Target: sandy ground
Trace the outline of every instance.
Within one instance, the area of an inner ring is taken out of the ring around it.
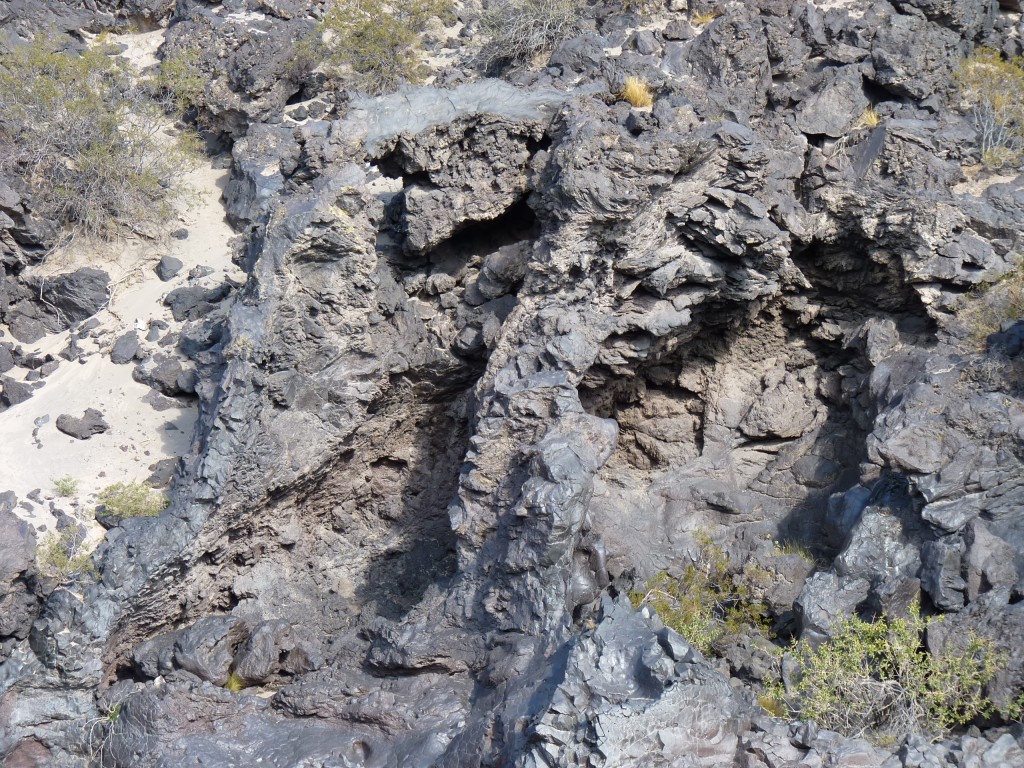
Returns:
[[[1016,178],[1016,174],[1008,175],[987,171],[981,164],[963,168],[967,180],[954,186],[951,190],[957,194],[967,194],[977,197],[981,196],[990,186],[1013,182]]]
[[[171,289],[187,284],[190,269],[201,265],[215,270],[199,284],[214,285],[228,275],[240,283],[245,277],[231,264],[229,241],[235,234],[224,218],[220,193],[229,173],[206,162],[185,178],[196,195],[157,241],[131,238],[113,243],[79,243],[51,255],[32,272],[48,277],[89,265],[106,270],[111,277],[112,295],[108,307],[96,316],[101,325],[83,347],[89,354],[84,363],[63,361],[31,399],[0,413],[0,491],[13,490],[23,503],[15,511],[40,529],[54,524],[49,503],[90,523],[97,491],[115,482],[145,481],[157,461],[182,455],[190,445],[196,413],[191,401],[163,399],[163,404],[174,404],[159,411],[142,399],[154,391],[132,379],[133,364],[115,365],[109,360],[109,348],[118,337],[134,327],[144,339],[151,319],[160,319],[177,328],[162,299]],[[87,440],[77,440],[57,431],[54,421],[62,412],[80,417],[86,408],[100,409],[111,429]],[[162,41],[163,31],[114,38],[128,47],[124,55],[141,69],[155,62],[155,52]],[[165,253],[178,258],[185,266],[173,280],[161,283],[152,269]],[[57,354],[68,344],[68,332],[48,336],[33,345],[22,345],[26,351]],[[67,476],[79,482],[75,496],[58,499],[53,480]],[[180,227],[189,230],[188,239],[176,240],[166,235]],[[92,538],[102,536],[102,530],[93,522]],[[36,502],[25,497],[37,489]],[[10,375],[21,376],[26,372],[16,369]]]
[[[17,508],[16,512],[39,527],[53,524],[46,501],[55,500],[59,508],[90,518],[95,492],[112,483],[142,481],[150,475],[150,467],[161,459],[183,455],[190,445],[196,413],[189,401],[165,400],[176,405],[159,411],[142,399],[153,391],[132,379],[133,364],[115,365],[109,359],[109,348],[120,335],[133,328],[148,329],[149,319],[159,319],[177,327],[162,300],[169,291],[188,282],[187,272],[199,264],[216,270],[202,282],[214,284],[226,274],[239,281],[243,277],[231,263],[228,241],[235,234],[225,221],[219,195],[228,172],[205,166],[190,174],[188,180],[200,197],[198,204],[183,213],[175,226],[189,229],[189,238],[156,243],[134,240],[98,247],[78,246],[66,252],[53,254],[37,274],[56,274],[89,264],[107,270],[115,286],[109,307],[96,316],[100,323],[93,348],[85,363],[63,361],[31,399],[0,413],[0,490],[13,490],[22,501],[31,490],[39,489],[45,504],[29,502],[34,509]],[[80,417],[86,408],[99,408],[111,429],[87,440],[77,440],[57,431],[54,421],[62,412]],[[164,253],[180,259],[186,265],[174,279],[164,284],[156,276],[152,269]],[[27,350],[56,354],[68,344],[68,332],[48,336],[35,345],[21,345]],[[79,482],[78,494],[71,499],[55,499],[54,478],[70,476]]]

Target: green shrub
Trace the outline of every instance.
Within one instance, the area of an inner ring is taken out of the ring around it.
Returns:
[[[191,109],[200,108],[205,105],[205,88],[210,78],[200,68],[201,52],[196,46],[187,46],[166,57],[161,61],[156,73],[149,85],[155,98],[175,113],[182,114]]]
[[[32,193],[32,213],[68,227],[68,232],[105,237],[146,224],[163,224],[174,214],[172,203],[187,190],[179,183],[192,155],[192,145],[175,141],[161,134],[165,121],[162,109],[151,99],[127,63],[104,48],[90,48],[80,55],[63,52],[56,38],[41,36],[0,56],[0,170],[23,176]]]
[[[750,582],[759,575],[748,571],[736,577],[730,572],[729,560],[722,548],[714,544],[704,531],[697,534],[698,551],[693,563],[678,577],[663,572],[645,582],[641,589],[630,593],[635,609],[645,604],[654,609],[665,624],[679,633],[692,645],[703,653],[711,652],[716,641],[725,636],[753,630],[763,634],[768,634],[766,606],[755,597]]]
[[[874,623],[851,617],[840,625],[832,638],[816,648],[802,640],[791,651],[798,668],[795,682],[785,691],[780,685],[768,696],[786,703],[794,716],[816,720],[820,726],[850,735],[867,735],[881,742],[898,741],[911,733],[939,738],[953,728],[993,713],[995,709],[983,690],[1006,661],[990,639],[969,634],[958,649],[950,649],[939,658],[923,649],[922,636],[939,618],[922,619],[916,603],[907,618],[889,618]]]
[[[53,488],[58,497],[69,497],[73,496],[77,493],[79,485],[78,480],[68,475],[53,479]]]
[[[1018,165],[1024,155],[1024,55],[1006,59],[996,50],[989,48],[978,48],[961,66],[954,76],[964,99],[971,104],[971,113],[979,133],[982,162],[991,169]]]
[[[67,529],[61,532],[50,531],[39,544],[36,551],[37,563],[42,574],[63,583],[78,575],[96,572],[91,560],[91,553],[85,549],[83,542],[79,542],[74,529]]]
[[[487,69],[508,64],[518,64],[527,62],[578,32],[585,4],[572,0],[499,0],[490,6],[481,18],[480,27],[488,39],[480,54],[481,64]]]
[[[431,19],[449,13],[453,0],[411,0],[399,3],[389,3],[384,0],[336,0],[320,24],[315,45],[328,66],[337,69],[349,69],[362,77],[358,81],[359,90],[375,95],[395,90],[403,81],[418,82],[421,59],[419,36]]]
[[[150,517],[157,516],[168,504],[167,498],[162,494],[155,491],[145,483],[116,483],[106,487],[97,495],[97,501],[107,515],[120,519],[135,517]]]

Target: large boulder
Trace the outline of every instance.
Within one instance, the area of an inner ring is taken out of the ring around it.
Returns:
[[[91,317],[105,307],[109,299],[109,275],[105,271],[91,267],[85,267],[75,271],[48,278],[35,277],[28,279],[19,294],[21,298],[4,312],[4,317],[16,339],[26,343],[38,341],[45,334],[63,331]]]
[[[33,527],[0,504],[0,640],[11,637],[18,639],[26,638],[39,607],[39,600],[33,589],[32,583],[35,576],[36,535]]]
[[[55,423],[58,430],[63,433],[80,440],[87,440],[97,434],[103,433],[109,430],[110,426],[105,420],[102,413],[96,409],[90,408],[85,410],[83,417],[77,417],[67,414],[62,414],[58,416]]]

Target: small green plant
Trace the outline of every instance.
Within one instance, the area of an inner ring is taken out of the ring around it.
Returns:
[[[759,706],[774,717],[784,718],[788,716],[788,711],[783,703],[772,695],[768,693],[758,695],[757,702]]]
[[[817,568],[827,568],[831,563],[831,558],[819,549],[814,549],[799,542],[790,540],[775,543],[774,549],[775,555],[795,555],[812,564]]]
[[[488,39],[480,54],[480,63],[487,70],[502,66],[526,63],[539,54],[549,51],[560,42],[569,38],[579,30],[585,5],[575,0],[499,0],[490,5],[481,18],[480,29]]]
[[[168,499],[144,483],[139,482],[127,484],[119,482],[108,486],[99,492],[97,496],[97,501],[106,514],[118,519],[138,517],[155,517],[168,505]]]
[[[954,75],[964,100],[970,104],[970,109],[979,136],[982,161],[990,169],[1018,165],[1024,155],[1024,55],[1007,59],[995,49],[981,47],[965,60]]]
[[[205,88],[210,78],[200,68],[201,52],[195,45],[180,48],[162,60],[150,84],[153,95],[175,113],[182,114],[189,110],[202,107],[205,102]]]
[[[653,105],[653,93],[648,83],[642,78],[635,76],[630,76],[626,80],[618,96],[635,107],[648,108]]]
[[[734,576],[730,570],[729,560],[722,548],[714,544],[706,531],[697,533],[698,550],[693,562],[678,577],[663,572],[645,582],[641,589],[630,593],[634,607],[648,605],[656,611],[663,622],[684,637],[691,645],[706,654],[711,652],[716,641],[724,636],[752,630],[768,635],[767,607],[755,597],[749,581],[759,575],[752,572]]]
[[[223,687],[231,693],[240,693],[246,686],[244,679],[235,672],[233,670],[229,676],[227,681]]]
[[[88,733],[87,744],[90,759],[101,765],[105,765],[104,754],[110,739],[123,729],[125,724],[122,718],[125,702],[118,702],[108,708],[105,714],[88,720]]]
[[[403,81],[418,82],[421,57],[418,41],[428,22],[451,11],[452,0],[411,0],[399,3],[390,3],[385,0],[336,0],[323,18],[313,44],[329,67],[341,70],[348,69],[360,76],[359,89],[367,93],[378,94],[395,90]]]
[[[79,55],[63,52],[59,39],[41,35],[0,55],[0,170],[21,176],[32,191],[33,214],[65,224],[69,233],[105,237],[146,224],[163,224],[174,215],[173,203],[188,191],[180,181],[193,156],[190,149],[162,134],[165,123],[163,109],[153,101],[130,66],[104,46],[90,48]]]
[[[869,622],[853,617],[843,622],[828,641],[815,647],[802,640],[791,650],[798,667],[795,683],[785,690],[781,684],[765,694],[787,705],[792,715],[817,721],[820,726],[850,735],[866,735],[878,741],[899,741],[911,733],[940,738],[952,729],[993,713],[996,709],[985,693],[985,686],[1006,662],[991,639],[969,634],[956,649],[950,648],[941,656],[933,656],[923,648],[923,635],[939,618],[923,619],[915,603],[908,617]]]
[[[52,480],[54,491],[58,497],[66,498],[71,497],[77,494],[79,486],[79,481],[68,475],[67,475]]]
[[[42,574],[61,583],[66,582],[79,575],[96,573],[91,559],[91,555],[75,530],[70,528],[63,531],[50,531],[38,545],[36,553],[37,563]]]

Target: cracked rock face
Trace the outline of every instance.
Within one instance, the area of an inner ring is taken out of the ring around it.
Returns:
[[[741,641],[725,661],[708,660],[647,609],[633,610],[627,592],[648,577],[685,568],[707,535],[738,564],[752,558],[765,573],[770,610],[794,635],[820,643],[849,615],[904,614],[915,601],[949,617],[926,641],[937,650],[981,629],[1011,648],[1023,638],[1020,383],[1013,379],[1021,335],[1009,325],[992,342],[1012,356],[968,352],[954,310],[968,290],[1011,272],[1021,251],[1024,193],[1020,177],[975,194],[955,191],[971,139],[966,117],[921,105],[944,94],[963,45],[998,35],[996,3],[733,3],[700,31],[680,24],[624,48],[618,66],[648,66],[666,94],[647,112],[609,98],[601,66],[569,52],[617,47],[567,43],[526,88],[489,80],[353,100],[331,117],[269,121],[299,89],[276,65],[289,56],[282,39],[310,19],[310,3],[178,3],[170,46],[199,42],[228,65],[208,108],[236,138],[225,209],[244,234],[245,286],[177,289],[164,299],[184,328],[177,346],[194,364],[135,369],[167,395],[195,392],[201,410],[194,442],[160,518],[119,521],[97,551],[98,578],[41,595],[31,563],[7,540],[29,542],[33,534],[1,516],[0,622],[0,756],[17,764],[140,766],[551,766],[1012,765],[1021,749],[1016,730],[888,750],[863,740],[768,717],[738,681],[765,677],[772,656]],[[1001,703],[1024,686],[1023,662],[1014,656],[989,691]],[[826,554],[818,565],[774,545],[794,541]],[[869,103],[886,115],[878,128],[855,127]],[[594,22],[606,43],[617,36],[615,15]]]

